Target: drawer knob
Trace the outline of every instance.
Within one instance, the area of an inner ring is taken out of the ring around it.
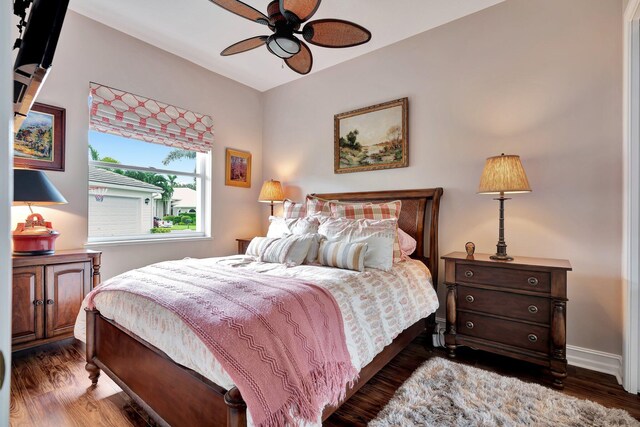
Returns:
[[[34,303],[33,304],[37,306],[43,305],[44,301],[43,303],[43,300],[36,300],[32,302]]]
[[[474,298],[472,295],[466,295],[465,299],[466,299],[467,302],[472,303],[473,303],[475,299]]]
[[[54,304],[54,300],[52,299],[48,299],[47,302],[48,305],[52,305]]]
[[[467,321],[466,324],[465,324],[468,329],[473,329],[474,327],[474,326],[473,322],[469,321]]]
[[[535,334],[529,334],[528,337],[529,341],[532,342],[537,342],[538,338]]]
[[[538,306],[532,305],[531,304],[528,308],[529,313],[535,314],[536,313],[539,311],[537,307]]]
[[[468,270],[464,272],[465,276],[465,277],[469,278],[473,277],[474,273],[472,272],[474,271]]]
[[[537,278],[533,277],[529,277],[528,280],[528,284],[532,286],[534,286],[538,285],[539,282]]]

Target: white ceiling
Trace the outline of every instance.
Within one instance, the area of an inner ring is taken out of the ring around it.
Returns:
[[[263,91],[303,77],[291,70],[265,48],[261,48],[229,57],[222,57],[218,54],[228,46],[243,39],[258,35],[268,35],[271,31],[267,27],[250,21],[229,12],[206,0],[71,0],[70,9],[95,20],[248,86]],[[364,45],[343,49],[329,49],[310,45],[314,58],[313,73],[375,50],[496,4],[503,0],[325,0],[311,19],[332,18],[344,19],[358,23],[371,31],[373,40]],[[270,0],[245,0],[248,4],[266,14],[266,7]]]

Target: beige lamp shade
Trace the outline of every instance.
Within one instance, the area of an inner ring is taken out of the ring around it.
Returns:
[[[281,203],[284,199],[284,193],[280,181],[270,180],[264,182],[260,192],[258,201],[265,203]]]
[[[518,155],[503,155],[487,158],[480,181],[478,193],[487,194],[514,193],[523,193],[532,191],[522,164]]]

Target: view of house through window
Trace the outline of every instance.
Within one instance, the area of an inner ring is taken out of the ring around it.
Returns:
[[[89,242],[116,240],[131,240],[204,235],[205,201],[204,181],[208,154],[201,153],[94,131],[89,131],[89,234]]]

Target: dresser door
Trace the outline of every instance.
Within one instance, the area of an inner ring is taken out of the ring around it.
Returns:
[[[46,291],[45,295],[46,313],[46,336],[51,337],[73,333],[74,325],[84,297],[90,290],[91,263],[87,262],[46,266]]]
[[[29,267],[18,267],[13,269],[12,288],[12,343],[17,344],[32,341],[44,337],[44,293],[43,270],[42,266],[31,266]]]

